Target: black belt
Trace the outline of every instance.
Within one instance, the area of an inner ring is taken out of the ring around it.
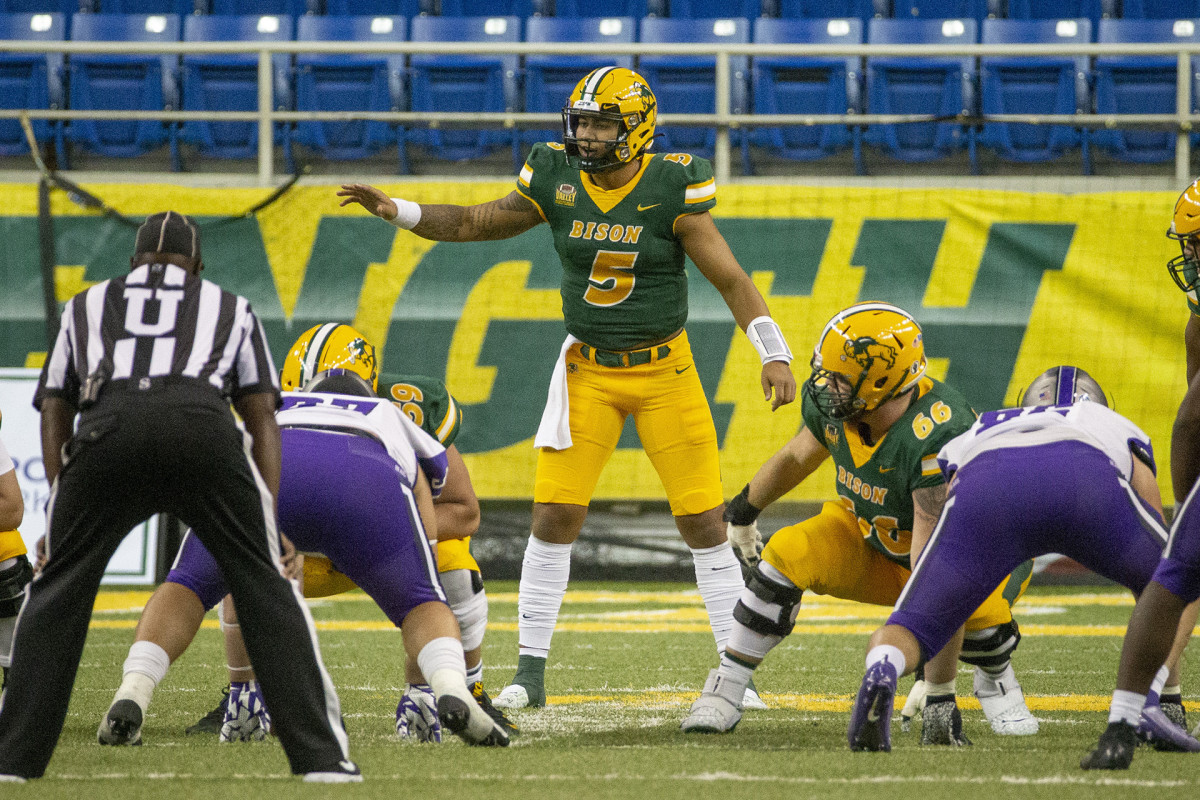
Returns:
[[[666,357],[671,351],[670,346],[665,344],[640,350],[628,351],[611,351],[594,348],[583,343],[580,348],[580,353],[585,359],[592,360],[599,365],[609,367],[630,367],[650,363],[656,358],[660,360]]]

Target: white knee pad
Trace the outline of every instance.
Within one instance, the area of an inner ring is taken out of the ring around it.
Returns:
[[[468,652],[482,646],[487,623],[488,611],[488,601],[479,573],[468,569],[460,569],[439,573],[450,606],[459,624],[463,650]]]

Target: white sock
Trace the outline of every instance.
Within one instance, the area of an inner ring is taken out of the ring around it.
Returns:
[[[163,648],[151,641],[136,641],[131,647],[124,663],[124,674],[122,682],[114,698],[114,702],[124,699],[134,700],[144,712],[149,706],[155,688],[165,676],[170,664],[170,657]]]
[[[728,656],[722,656],[718,670],[719,675],[728,682],[739,687],[739,695],[743,694],[750,683],[753,673],[753,669],[733,661]]]
[[[714,547],[699,549],[690,548],[693,558],[698,590],[704,602],[716,643],[718,652],[725,652],[734,625],[733,610],[745,585],[739,563],[728,541]]]
[[[466,673],[466,682],[468,686],[470,686],[476,683],[482,683],[484,668],[482,658],[480,662],[473,667],[468,667]]]
[[[1158,670],[1150,686],[1150,691],[1156,693],[1161,696],[1166,681],[1169,675],[1169,670],[1167,666],[1163,665]]]
[[[1181,684],[1175,684],[1168,686],[1164,685],[1160,692],[1160,696],[1177,695],[1181,695]]]
[[[1137,726],[1146,700],[1145,695],[1123,690],[1115,690],[1112,697],[1108,722],[1115,722],[1122,721],[1132,726]]]
[[[975,670],[975,692],[977,696],[987,696],[1002,695],[1019,685],[1015,676],[1015,672],[1012,668],[1011,660],[1005,662],[1004,668],[998,671],[993,667],[988,668],[977,666]]]
[[[519,654],[547,658],[557,618],[569,581],[571,544],[557,544],[544,542],[531,535],[524,554],[519,588],[518,607]]]
[[[418,653],[417,660],[419,668],[436,696],[448,694],[466,699],[471,698],[466,689],[466,669],[460,640],[447,636],[433,639]]]
[[[952,695],[956,693],[956,685],[954,679],[946,682],[940,683],[926,682],[927,692],[927,697],[932,697],[949,694]]]
[[[873,665],[886,659],[890,663],[895,667],[897,676],[903,675],[906,667],[906,659],[902,651],[898,648],[892,645],[883,644],[873,647],[868,653],[866,657],[866,666],[868,669]]]

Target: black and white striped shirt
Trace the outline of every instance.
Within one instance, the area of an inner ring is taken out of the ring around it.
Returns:
[[[279,393],[279,382],[262,327],[247,300],[172,264],[140,265],[125,276],[99,283],[70,299],[64,307],[58,338],[45,363],[33,403],[40,410],[46,397],[60,397],[77,407],[81,388],[90,375],[102,373],[109,387],[147,388],[159,380],[193,382],[199,386],[210,385],[228,399],[261,392]]]

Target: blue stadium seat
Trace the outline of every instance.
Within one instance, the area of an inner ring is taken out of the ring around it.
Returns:
[[[981,23],[989,14],[989,0],[896,0],[892,15],[897,19],[906,18],[922,19],[971,18]]]
[[[375,16],[402,16],[410,18],[420,13],[420,0],[324,0],[324,8],[325,14],[333,16],[337,15],[348,16],[364,15]]]
[[[983,114],[1060,114],[1089,113],[1091,106],[1088,79],[1088,57],[989,57],[981,58],[981,105]],[[1082,143],[1079,130],[1063,125],[1032,125],[1012,123],[984,123],[981,141],[1007,160],[1023,162],[1045,161],[1061,156],[1066,149]],[[1081,19],[1031,20],[991,19],[983,21],[981,36],[982,44],[1088,44],[1092,38],[1090,21]],[[1085,172],[1090,172],[1085,140]]]
[[[621,17],[628,16],[637,19],[646,16],[650,13],[647,0],[546,0],[552,8],[553,17]]]
[[[752,19],[762,15],[762,0],[669,0],[669,16],[675,18],[709,18],[740,17]]]
[[[178,55],[144,55],[73,54],[68,61],[68,103],[74,110],[174,110],[179,108]],[[66,140],[92,152],[113,157],[133,157],[169,142],[178,168],[177,147],[177,126],[156,120],[125,121],[73,120],[66,127]],[[112,14],[78,13],[72,21],[72,41],[179,42],[181,30],[180,16],[173,14]]]
[[[319,9],[319,0],[199,0],[200,5],[207,4],[206,13],[217,15],[233,15],[254,16],[271,15],[296,17]]]
[[[296,57],[296,106],[298,111],[404,111],[407,105],[404,91],[405,59],[403,54],[302,54]],[[390,143],[397,144],[401,172],[407,172],[403,127],[377,121],[352,120],[333,122],[301,122],[296,125],[295,141],[313,148],[328,158],[341,160],[363,158]],[[407,18],[397,16],[310,16],[300,17],[297,22],[297,41],[404,42],[407,37]]]
[[[866,64],[868,113],[950,116],[975,113],[975,60],[970,56],[912,58],[888,57],[868,58]],[[867,141],[880,146],[893,157],[905,161],[927,161],[940,158],[960,150],[966,142],[975,168],[974,132],[954,122],[918,122],[870,126],[866,135]],[[978,27],[972,18],[940,20],[873,19],[868,23],[867,42],[873,44],[922,44],[955,43],[972,44],[978,42]]]
[[[515,54],[477,56],[466,55],[413,54],[410,60],[410,101],[412,111],[473,112],[515,111],[519,109],[519,57]],[[521,25],[518,17],[447,17],[417,16],[412,21],[409,38],[414,42],[495,42],[516,43],[521,41]],[[425,145],[441,159],[463,160],[481,157],[499,146],[508,145],[513,148],[515,161],[519,161],[519,137],[516,131],[443,127],[413,130],[408,133],[409,141]]]
[[[583,48],[588,54],[572,55],[527,55],[525,61],[525,111],[530,112],[559,112],[579,80],[595,68],[611,65],[633,69],[633,56],[606,56],[603,46]],[[602,45],[611,43],[630,44],[636,41],[636,20],[631,17],[596,18],[592,17],[532,17],[526,21],[525,42],[575,42]],[[526,143],[561,140],[562,128],[526,130],[522,137]]]
[[[756,114],[836,114],[861,112],[861,59],[855,56],[837,57],[769,56],[754,58],[752,67],[754,108]],[[752,135],[755,143],[766,147],[781,157],[805,160],[822,158],[854,144],[857,169],[862,173],[860,128],[851,129],[844,125],[761,127]],[[753,22],[755,44],[797,43],[802,44],[861,44],[863,40],[862,21],[856,18],[819,20],[759,18]]]
[[[1200,17],[1200,0],[1122,0],[1120,12],[1123,19],[1179,19]]]
[[[443,16],[463,17],[514,16],[523,18],[532,16],[533,11],[531,0],[435,0],[438,15]]]
[[[656,94],[660,114],[715,114],[715,56],[660,55],[639,57],[638,68]],[[749,22],[743,18],[694,19],[646,17],[640,24],[640,42],[645,43],[704,43],[733,44],[749,42]],[[711,159],[715,149],[716,130],[711,128],[663,125],[661,121],[657,129],[663,136],[663,142],[655,148],[665,151],[681,150]],[[732,113],[749,113],[748,92],[749,65],[747,56],[735,56],[730,59],[731,96],[730,109]],[[731,135],[731,142],[743,144],[743,158],[748,159],[747,140],[735,130]]]
[[[63,53],[0,53],[0,107],[51,110],[65,108]],[[61,13],[13,13],[0,15],[0,40],[64,41],[67,22]],[[17,120],[0,120],[0,155],[25,154],[29,150],[23,130]],[[61,153],[61,123],[35,119],[31,124],[38,141],[53,139]]]
[[[881,17],[890,16],[890,0],[776,0],[781,18],[813,18],[817,19],[858,17],[865,24],[870,19],[877,16]]]
[[[1175,56],[1097,56],[1095,63],[1095,92],[1097,113],[1174,113],[1176,104],[1177,69]],[[1126,129],[1097,130],[1093,135],[1093,143],[1123,162],[1164,162],[1174,158],[1176,134],[1172,131]],[[1100,22],[1097,38],[1098,43],[1169,42],[1200,43],[1200,25],[1192,20],[1151,20],[1107,19]],[[1191,62],[1194,88],[1200,58],[1193,56]],[[1198,113],[1195,88],[1190,103],[1192,113]]]
[[[258,107],[257,71],[259,56],[255,53],[185,55],[182,60],[182,94],[184,111],[256,111]],[[193,15],[184,18],[183,37],[186,42],[227,41],[292,41],[293,19],[289,16]],[[248,158],[258,154],[258,122],[229,122],[187,121],[183,127],[183,140],[194,145],[204,154],[224,158]],[[273,55],[273,102],[276,110],[292,110],[291,56],[281,53]],[[290,162],[289,137],[284,136],[282,126],[276,126],[274,137],[276,143],[282,142]]]
[[[12,14],[57,13],[63,15],[64,24],[69,25],[70,19],[73,14],[81,10],[80,0],[0,0],[0,13]]]
[[[1050,19],[1087,18],[1091,23],[1093,31],[1097,30],[1100,19],[1117,16],[1118,0],[1008,0],[1007,17],[1014,19]]]
[[[194,0],[100,0],[97,7],[90,10],[106,14],[176,14],[182,16],[194,12]]]

